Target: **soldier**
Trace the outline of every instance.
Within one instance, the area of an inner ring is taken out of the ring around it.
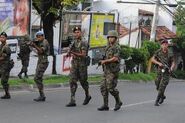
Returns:
[[[65,106],[68,107],[72,107],[76,106],[75,98],[75,94],[77,87],[77,81],[79,80],[83,89],[84,89],[85,93],[85,99],[83,103],[83,105],[87,105],[91,99],[91,96],[89,94],[89,85],[87,79],[88,77],[87,72],[86,57],[88,50],[87,52],[88,45],[86,40],[85,42],[83,38],[82,37],[81,28],[77,27],[76,26],[73,30],[75,40],[74,38],[72,45],[69,50],[68,55],[72,55],[73,58],[71,63],[70,76],[70,81],[69,79],[70,84],[71,98],[70,102]]]
[[[29,70],[27,69],[29,65],[30,53],[31,51],[29,46],[28,43],[30,40],[29,36],[27,35],[25,35],[23,40],[20,45],[20,53],[17,55],[20,57],[22,65],[22,68],[19,74],[18,75],[19,78],[22,79],[22,73],[24,73],[26,79],[27,77],[28,79],[27,71]]]
[[[9,85],[8,83],[10,71],[12,69],[9,69],[9,67],[10,63],[9,65],[11,55],[11,51],[10,47],[6,44],[7,36],[8,35],[4,32],[3,31],[0,35],[0,39],[1,43],[0,48],[0,69],[1,79],[1,83],[5,92],[5,95],[0,98],[3,99],[10,99],[11,97],[9,91]]]
[[[44,33],[42,31],[38,31],[36,34],[36,37],[38,42],[37,44],[33,42],[32,41],[30,45],[36,49],[38,54],[38,59],[36,71],[34,78],[34,80],[37,85],[39,92],[40,96],[37,98],[33,100],[37,102],[41,101],[45,101],[46,98],[44,93],[43,76],[44,73],[47,68],[49,63],[48,61],[48,57],[50,49],[49,43],[48,42],[44,37]]]
[[[157,74],[156,80],[155,81],[156,89],[158,92],[158,94],[154,105],[157,106],[159,106],[160,103],[161,105],[166,97],[164,94],[166,88],[169,82],[171,70],[172,72],[175,66],[174,54],[173,56],[173,54],[169,52],[168,47],[168,41],[164,39],[164,40],[161,41],[161,48],[155,52],[154,56],[152,57],[152,61],[153,63],[158,65]]]
[[[100,60],[101,65],[103,65],[104,74],[103,79],[101,83],[100,89],[103,97],[104,104],[99,108],[98,107],[98,111],[107,111],[109,110],[108,103],[108,96],[109,92],[112,96],[114,96],[116,102],[115,106],[114,111],[116,111],[120,109],[122,105],[122,103],[119,96],[119,92],[116,88],[117,85],[120,68],[120,47],[117,41],[118,37],[118,33],[114,30],[112,30],[108,32],[108,36],[107,37],[108,41],[108,45],[105,50],[105,58],[104,60]]]

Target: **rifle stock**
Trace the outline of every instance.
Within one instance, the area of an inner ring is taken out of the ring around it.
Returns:
[[[160,57],[155,56],[163,65],[162,73],[163,72],[165,72],[166,68],[168,70],[172,77],[173,75],[176,79],[176,76],[174,72],[170,70],[170,68],[169,64],[163,61],[163,59],[162,61]]]

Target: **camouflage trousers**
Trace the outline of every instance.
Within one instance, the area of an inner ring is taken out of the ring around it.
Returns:
[[[159,69],[157,73],[157,76],[155,80],[156,89],[159,93],[164,94],[166,88],[169,82],[170,76],[169,72],[167,71],[163,73],[162,73],[160,69]]]
[[[87,96],[89,95],[89,90],[88,92],[89,86],[89,84],[87,80],[88,79],[87,70],[87,66],[83,65],[81,65],[73,63],[73,60],[72,62],[72,66],[70,70],[70,79],[69,81],[70,85],[71,97],[71,101],[74,102],[75,102],[75,94],[78,86],[77,82],[79,81],[81,85],[85,92],[86,97]]]
[[[45,62],[41,63],[43,62],[38,62],[37,65],[36,72],[34,78],[35,83],[36,83],[38,88],[41,89],[43,89],[43,77],[44,73],[47,68],[49,64],[49,62]]]
[[[119,76],[119,72],[114,73],[106,72],[105,71],[103,78],[103,79],[100,86],[100,90],[104,100],[104,104],[107,105],[108,105],[108,97],[109,93],[116,98],[119,98],[119,92],[116,88],[118,81],[117,81]]]
[[[4,89],[8,88],[9,86],[8,82],[10,73],[10,69],[9,71],[8,65],[3,65],[2,67],[1,65],[0,71],[1,79],[1,83]]]
[[[28,69],[27,69],[29,65],[29,59],[23,59],[22,61],[21,59],[22,67],[21,72],[25,72],[24,73],[28,71]]]

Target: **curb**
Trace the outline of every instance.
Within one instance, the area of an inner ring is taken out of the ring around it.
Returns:
[[[12,86],[10,86],[10,90],[13,91],[20,91],[24,90],[31,91],[37,91],[37,88],[35,84],[28,84],[28,85]],[[69,82],[65,83],[51,84],[45,84],[44,86],[45,90],[49,89],[64,88],[69,87]],[[143,81],[139,81],[125,80],[119,80],[117,81],[122,83],[123,82],[141,83],[152,83],[155,81],[146,81],[148,82]],[[90,80],[89,85],[98,85],[101,83],[97,81],[91,81]],[[185,82],[185,80],[172,79],[169,81],[174,82]],[[0,91],[3,91],[2,87],[1,86]],[[78,84],[79,85],[80,85],[79,81]]]

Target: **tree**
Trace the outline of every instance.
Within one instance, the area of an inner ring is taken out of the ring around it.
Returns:
[[[176,44],[177,47],[179,52],[180,52],[182,57],[183,63],[183,70],[185,70],[185,52],[184,54],[185,50],[185,7],[184,9],[183,5],[179,4],[177,10],[175,14],[175,21],[177,29],[176,35],[177,33],[178,38],[173,40],[173,43]]]
[[[143,42],[142,46],[143,50],[145,50],[148,54],[146,56],[146,60],[147,58],[146,63],[145,65],[144,63],[144,69],[145,71],[145,67],[147,67],[147,72],[148,74],[151,70],[152,62],[151,63],[151,58],[157,49],[161,48],[160,47],[159,43],[148,41],[147,40]],[[146,64],[147,66],[145,66]]]
[[[50,47],[50,52],[53,57],[53,66],[52,73],[55,74],[56,74],[56,67],[55,69],[56,63],[56,57],[54,53],[53,44],[53,36],[54,32],[53,31],[53,27],[55,23],[55,21],[60,19],[61,17],[61,13],[59,12],[62,12],[63,8],[68,7],[75,5],[79,2],[81,2],[78,0],[32,0],[33,7],[34,7],[40,16],[43,24],[43,29],[45,34],[45,38],[47,39],[49,43],[51,48]]]

